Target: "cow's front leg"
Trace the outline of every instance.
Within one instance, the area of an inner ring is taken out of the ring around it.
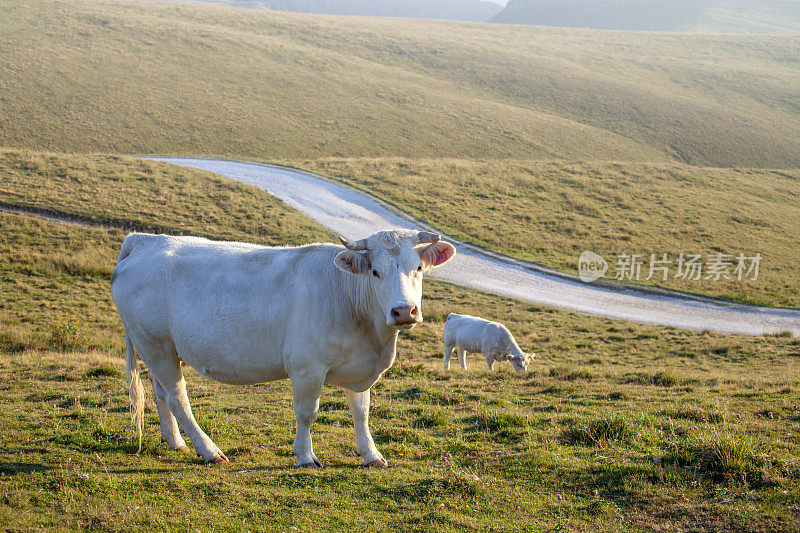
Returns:
[[[487,365],[490,371],[492,371],[494,366],[495,360],[494,353],[492,352],[486,352],[485,355]]]
[[[322,464],[314,453],[310,430],[318,414],[320,396],[325,377],[307,373],[290,376],[293,389],[293,404],[296,421],[296,434],[293,446],[293,452],[297,459],[297,466],[309,468],[322,468]]]
[[[371,435],[368,424],[370,400],[370,388],[362,392],[355,392],[345,388],[345,391],[353,422],[356,440],[357,450],[364,460],[364,466],[385,468],[388,467],[388,463],[377,449]]]

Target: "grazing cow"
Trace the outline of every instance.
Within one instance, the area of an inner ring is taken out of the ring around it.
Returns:
[[[450,360],[454,347],[458,352],[461,368],[467,370],[466,357],[467,352],[484,354],[488,366],[491,371],[495,361],[504,361],[510,359],[517,373],[523,374],[536,354],[525,354],[517,344],[513,336],[503,324],[468,315],[462,315],[450,313],[445,324],[444,337],[445,350],[444,355],[444,369],[450,369]]]
[[[229,384],[251,384],[287,378],[291,380],[297,429],[293,449],[299,467],[322,467],[313,450],[310,429],[316,417],[323,384],[332,384],[344,387],[353,420],[357,447],[366,465],[384,467],[388,464],[375,446],[368,427],[370,388],[395,361],[397,332],[422,322],[421,303],[423,272],[451,260],[456,250],[434,233],[400,230],[380,232],[360,241],[341,241],[345,248],[331,244],[313,244],[296,247],[269,247],[233,242],[217,242],[199,238],[134,233],[125,238],[112,279],[112,295],[125,328],[129,392],[141,444],[143,390],[138,371],[137,355],[149,369],[159,417],[162,438],[172,450],[188,451],[178,426],[188,435],[198,455],[211,464],[228,460],[196,422],[191,412],[180,364],[185,362],[203,376]]]

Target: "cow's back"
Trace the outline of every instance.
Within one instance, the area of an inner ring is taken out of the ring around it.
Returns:
[[[482,318],[468,315],[449,314],[445,327],[445,343],[455,345],[464,350],[471,352],[478,352],[482,351],[482,340],[485,328],[492,323]]]
[[[124,322],[130,319],[132,324],[147,329],[148,334],[159,337],[173,320],[170,314],[188,310],[192,306],[211,299],[214,284],[224,272],[236,273],[243,253],[253,251],[257,246],[241,243],[220,243],[201,238],[133,233],[124,240],[117,265],[112,276],[112,295]]]
[[[241,243],[212,241],[200,238],[141,234],[131,234],[124,242],[112,284],[112,294],[126,329],[133,336],[173,344],[180,357],[201,373],[221,381],[238,383],[265,381],[285,377],[284,350],[288,339],[308,337],[308,317],[329,303],[319,286],[324,285],[325,274],[332,272],[335,247],[329,245],[277,248]]]

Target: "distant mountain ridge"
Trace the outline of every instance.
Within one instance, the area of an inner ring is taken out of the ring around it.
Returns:
[[[201,2],[228,6],[323,14],[416,18],[442,19],[483,22],[488,20],[503,8],[499,4],[485,0],[195,0]]]
[[[600,29],[658,31],[683,31],[723,33],[800,33],[800,0],[567,0],[510,0],[506,7],[491,18],[491,22]]]

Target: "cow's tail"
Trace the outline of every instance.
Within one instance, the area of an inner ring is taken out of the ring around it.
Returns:
[[[112,273],[111,281],[112,287],[119,273],[119,267],[123,260],[127,258],[132,252],[134,248],[142,239],[147,237],[144,235],[133,232],[128,235],[123,241],[115,268]]]
[[[139,375],[138,358],[129,335],[126,331],[126,347],[127,351],[126,362],[126,374],[131,407],[131,420],[134,427],[138,433],[138,448],[136,454],[140,453],[142,446],[143,427],[144,415],[144,389]]]

